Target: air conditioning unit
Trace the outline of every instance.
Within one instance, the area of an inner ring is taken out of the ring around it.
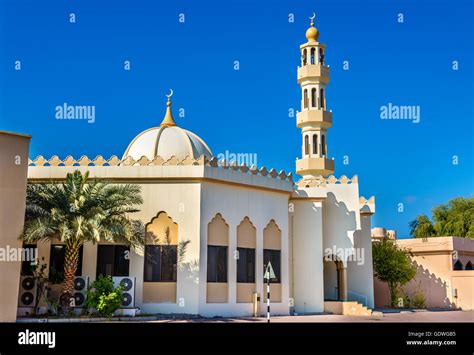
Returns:
[[[130,277],[126,276],[124,277],[113,277],[114,288],[120,286],[118,285],[123,285],[123,299],[121,304],[121,308],[134,308],[135,304],[135,277]]]
[[[36,287],[36,282],[34,278],[30,276],[20,276],[20,283],[18,301],[18,307],[28,307],[32,308],[35,306],[36,292],[37,292]]]
[[[89,277],[85,276],[76,276],[74,279],[74,290],[75,308],[82,308],[85,306],[86,294],[88,288],[89,282]]]

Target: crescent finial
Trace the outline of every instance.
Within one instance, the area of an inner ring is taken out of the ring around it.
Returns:
[[[314,21],[315,17],[315,13],[314,11],[312,17],[310,17],[308,18],[312,21]]]
[[[170,98],[173,94],[173,90],[172,89],[168,89],[170,90],[170,94],[166,95],[167,98]]]

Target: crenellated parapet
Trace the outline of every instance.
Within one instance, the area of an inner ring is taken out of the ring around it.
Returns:
[[[364,196],[360,196],[359,199],[360,213],[362,214],[371,215],[376,212],[375,211],[375,196],[371,196],[368,200]]]
[[[100,155],[93,159],[89,159],[87,156],[83,156],[79,159],[74,159],[71,155],[67,156],[63,161],[56,155],[52,156],[49,160],[40,155],[33,160],[29,158],[29,166],[39,166],[37,167],[46,166],[58,167],[65,166],[63,167],[78,166],[115,166],[120,165],[121,161],[118,157],[114,155],[107,160]]]
[[[356,174],[351,178],[346,177],[348,176],[342,175],[339,179],[332,175],[326,178],[321,175],[301,178],[296,184],[296,186],[301,188],[320,187],[324,187],[330,184],[358,184],[358,178]]]
[[[290,181],[293,181],[291,172],[287,174],[284,170],[278,171],[272,167],[269,171],[265,166],[259,168],[253,164],[250,168],[245,163],[238,165],[235,161],[231,162],[224,160],[219,161],[216,157],[210,158],[204,155],[196,159],[187,156],[183,159],[179,159],[174,156],[168,159],[164,159],[158,156],[151,160],[144,156],[137,160],[129,156],[121,160],[115,155],[106,160],[100,154],[93,159],[83,156],[79,159],[75,159],[71,156],[67,156],[63,161],[58,156],[54,155],[50,159],[46,159],[42,156],[38,156],[33,160],[29,159],[29,166],[40,167],[66,167],[81,166],[102,167],[119,166],[123,167],[132,166],[204,166],[230,170],[251,175],[255,175]]]

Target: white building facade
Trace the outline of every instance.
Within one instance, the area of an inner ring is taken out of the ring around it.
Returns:
[[[291,173],[217,160],[205,142],[195,134],[178,127],[172,116],[170,94],[165,117],[160,126],[141,132],[129,145],[121,159],[114,157],[106,160],[99,156],[94,159],[83,157],[77,160],[71,157],[62,160],[55,156],[48,160],[41,157],[29,161],[28,178],[30,183],[61,181],[74,170],[89,171],[91,177],[119,184],[128,183],[140,185],[144,202],[131,218],[140,220],[146,228],[146,244],[143,249],[130,251],[126,265],[117,265],[122,260],[118,254],[127,248],[105,243],[83,245],[80,273],[91,282],[101,274],[132,277],[134,281],[134,307],[145,313],[165,313],[198,314],[204,316],[245,316],[266,311],[266,287],[263,268],[270,260],[276,275],[271,284],[271,310],[275,314],[324,312],[327,301],[356,301],[369,308],[373,307],[373,280],[371,246],[371,216],[375,211],[374,199],[359,197],[358,178],[334,177],[334,161],[328,158],[327,134],[332,122],[332,113],[326,110],[325,90],[329,80],[329,67],[324,64],[325,46],[317,41],[319,33],[312,23],[306,34],[307,42],[300,47],[302,62],[298,70],[298,79],[302,92],[302,108],[297,117],[297,126],[302,130],[302,157],[296,162],[296,172],[302,178],[295,182]],[[48,267],[56,263],[52,259],[56,243],[38,243],[39,255],[50,261]]]

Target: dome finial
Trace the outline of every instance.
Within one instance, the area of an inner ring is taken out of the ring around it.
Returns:
[[[160,126],[176,126],[176,124],[173,118],[171,108],[171,96],[173,95],[173,91],[174,90],[170,89],[170,94],[166,95],[167,99],[168,97],[167,104],[167,108],[165,116]]]
[[[319,32],[314,26],[315,13],[313,11],[313,15],[310,17],[309,18],[311,21],[310,26],[306,32],[306,38],[307,38],[309,42],[317,42],[317,40],[319,36]]]

